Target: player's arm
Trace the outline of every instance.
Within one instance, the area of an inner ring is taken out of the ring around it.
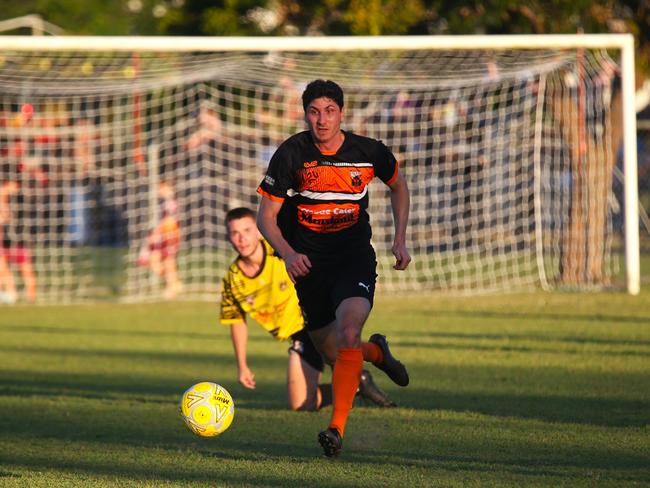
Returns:
[[[247,325],[244,321],[232,324],[230,328],[232,341],[238,369],[238,380],[241,385],[250,389],[254,389],[256,385],[255,380],[255,376],[249,368],[247,364],[247,353],[248,331]]]
[[[407,183],[402,174],[398,173],[397,177],[389,184],[392,211],[394,220],[395,233],[392,251],[396,259],[394,269],[398,270],[402,270],[406,269],[412,259],[406,247],[406,231],[409,213],[410,199],[409,191]]]
[[[311,265],[309,258],[305,255],[296,252],[284,238],[277,224],[277,217],[283,203],[264,197],[261,200],[257,215],[257,226],[261,233],[272,247],[283,259],[290,278],[295,282],[296,278],[304,276],[309,272]]]

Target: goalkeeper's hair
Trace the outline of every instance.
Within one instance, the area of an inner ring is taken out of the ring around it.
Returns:
[[[302,95],[303,109],[306,111],[310,103],[317,98],[326,97],[331,99],[336,102],[340,109],[342,109],[344,105],[344,96],[343,91],[339,85],[333,81],[318,79],[309,83],[306,87]]]
[[[225,218],[225,222],[226,226],[232,221],[241,219],[247,217],[249,217],[256,221],[256,212],[248,207],[238,207],[236,208],[230,209],[227,213]]]

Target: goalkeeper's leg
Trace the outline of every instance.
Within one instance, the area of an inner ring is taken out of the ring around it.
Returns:
[[[291,410],[301,410],[314,411],[331,404],[332,400],[332,384],[318,384],[325,365],[322,357],[313,344],[307,332],[304,329],[292,335],[292,343],[288,350],[289,356],[287,375],[287,393],[288,403]]]

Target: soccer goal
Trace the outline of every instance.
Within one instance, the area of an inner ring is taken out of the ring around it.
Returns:
[[[344,129],[384,140],[398,158],[411,190],[412,203],[408,239],[414,262],[406,273],[392,270],[392,216],[384,185],[372,183],[370,215],[379,264],[379,291],[436,291],[470,293],[538,288],[600,289],[614,284],[623,262],[630,294],[639,292],[639,260],[637,216],[633,38],[627,35],[537,36],[227,38],[0,37],[0,150],[2,157],[0,217],[5,269],[13,276],[15,292],[5,280],[0,291],[5,300],[24,299],[35,280],[35,301],[53,303],[106,300],[219,299],[220,280],[233,255],[226,239],[224,216],[229,207],[258,205],[256,189],[272,153],[284,138],[305,128],[300,98],[303,87],[314,78],[335,79],[347,93]],[[625,199],[617,201],[611,183],[620,147],[624,149]],[[613,231],[618,208],[625,208],[625,236]]]

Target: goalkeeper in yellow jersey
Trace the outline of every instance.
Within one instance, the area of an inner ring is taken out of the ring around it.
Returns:
[[[247,356],[248,331],[246,321],[247,314],[279,341],[290,340],[287,380],[288,406],[293,410],[316,410],[332,403],[332,384],[319,384],[324,367],[324,361],[304,329],[303,318],[294,286],[286,271],[285,264],[262,237],[256,226],[256,213],[250,209],[241,207],[230,210],[225,218],[229,240],[238,256],[229,268],[223,280],[220,323],[230,326],[231,336],[238,368],[238,382],[247,388],[254,389],[256,385],[254,372],[248,367]],[[369,372],[364,369],[357,395],[364,400],[383,407],[396,406],[375,384]]]

